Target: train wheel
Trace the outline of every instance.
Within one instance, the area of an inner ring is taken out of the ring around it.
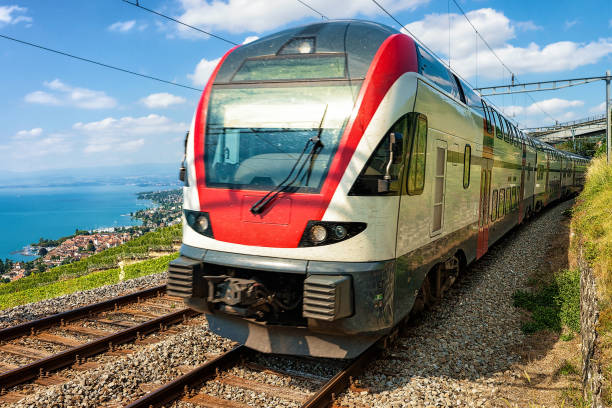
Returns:
[[[430,277],[426,276],[418,293],[412,309],[410,315],[413,316],[419,315],[421,313],[431,304],[433,299],[432,297],[430,285],[429,278]]]

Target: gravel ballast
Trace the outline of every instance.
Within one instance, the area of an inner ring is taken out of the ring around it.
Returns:
[[[18,306],[0,311],[0,328],[12,326],[29,321],[39,319],[47,316],[116,297],[166,283],[167,274],[165,272],[158,274],[154,274],[124,281],[116,284],[104,286],[89,290],[76,292],[58,297]]]
[[[507,407],[499,388],[504,376],[508,376],[512,365],[521,359],[516,351],[525,338],[520,328],[520,313],[513,307],[512,296],[517,289],[525,287],[529,275],[540,267],[550,239],[557,232],[561,213],[572,205],[573,200],[555,206],[508,235],[480,261],[468,268],[465,275],[445,296],[442,302],[425,313],[385,355],[370,365],[350,390],[338,396],[337,404],[346,407]],[[181,374],[180,366],[194,366],[205,362],[207,353],[219,353],[232,347],[232,342],[208,332],[204,317],[198,317],[190,324],[179,326],[180,334],[169,334],[157,344],[138,346],[132,354],[114,359],[96,368],[70,374],[68,382],[34,391],[18,403],[9,406],[20,407],[72,406],[84,407],[127,403],[143,395],[147,386],[168,382]],[[164,283],[165,273],[136,279],[118,284],[6,310],[0,314],[0,323],[15,324],[15,319],[29,320],[122,294],[138,289]],[[255,406],[295,406],[287,401],[210,382],[205,386],[211,395],[234,394],[234,399]],[[232,373],[241,377],[256,379],[269,384],[289,385],[288,380],[274,375],[267,376],[244,369],[234,369]],[[295,359],[278,356],[265,356],[266,364],[290,370],[297,369]],[[334,374],[328,365],[323,364],[313,374],[328,377]],[[293,390],[309,390],[307,384],[291,383]],[[174,406],[188,406],[182,402]]]
[[[206,354],[219,354],[231,348],[233,343],[208,331],[204,317],[198,317],[189,324],[176,327],[182,332],[167,337],[155,344],[137,347],[132,354],[116,358],[99,367],[82,372],[74,372],[68,377],[76,376],[66,383],[51,386],[32,392],[25,398],[15,404],[4,406],[21,407],[48,407],[52,406],[97,407],[109,404],[123,406],[145,394],[146,385],[161,385],[183,374],[181,366],[193,367],[206,362]]]
[[[423,407],[434,406],[438,407],[507,406],[497,387],[513,363],[519,360],[518,354],[513,351],[523,343],[524,335],[520,328],[520,315],[513,305],[512,295],[517,289],[525,287],[529,275],[543,263],[548,243],[560,227],[561,213],[572,205],[574,201],[567,201],[547,210],[538,217],[509,234],[481,260],[468,269],[465,276],[442,301],[423,316],[422,320],[408,330],[408,337],[401,338],[387,356],[372,363],[359,379],[358,388],[343,394],[338,402],[347,407],[384,406],[395,407],[408,406]]]

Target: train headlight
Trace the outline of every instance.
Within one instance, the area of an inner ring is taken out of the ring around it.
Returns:
[[[321,225],[314,225],[310,230],[310,238],[313,243],[318,244],[322,243],[327,237],[327,231],[325,227]]]
[[[209,226],[209,222],[207,217],[202,215],[198,217],[196,221],[196,227],[197,225],[199,231],[203,231],[207,230]]]
[[[357,222],[342,222],[320,221],[309,221],[298,246],[301,247],[308,247],[333,244],[350,238],[358,234],[367,228],[367,223]]]
[[[184,210],[185,218],[189,226],[198,233],[208,237],[214,237],[208,213],[204,212],[188,210]]]
[[[345,238],[347,234],[347,228],[341,225],[336,225],[333,229],[334,238],[341,240]]]

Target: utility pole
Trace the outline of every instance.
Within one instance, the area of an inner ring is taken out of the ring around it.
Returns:
[[[611,133],[611,125],[610,118],[611,114],[610,109],[611,111],[610,100],[610,83],[611,81],[610,70],[606,70],[606,102],[605,107],[606,105],[606,129],[607,159],[608,165],[611,161],[612,152]]]
[[[575,129],[572,128],[571,131],[572,135],[573,149],[574,153],[576,153],[576,148],[575,133]]]

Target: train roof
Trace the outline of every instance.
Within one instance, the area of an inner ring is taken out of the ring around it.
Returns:
[[[348,80],[364,79],[373,58],[382,43],[390,36],[400,32],[383,24],[368,21],[356,20],[334,20],[315,23],[287,29],[261,38],[255,41],[239,47],[229,54],[216,76],[215,83],[230,83],[234,74],[247,59],[252,59],[283,55],[310,54],[346,54]],[[304,52],[297,47],[300,42],[308,42],[308,51]]]
[[[346,73],[349,80],[356,80],[365,78],[370,65],[380,46],[389,36],[400,33],[400,31],[380,23],[363,20],[345,19],[347,20],[331,20],[294,27],[269,35],[237,48],[229,54],[217,73],[214,84],[231,83],[234,75],[239,70],[246,60],[303,53],[298,47],[299,42],[307,42],[309,47],[307,54],[346,54]],[[541,141],[518,131],[519,136],[536,149],[555,155],[561,155],[578,159],[589,160],[581,156],[563,152]],[[467,87],[471,93],[475,92],[462,81],[462,87]],[[434,57],[437,62],[447,67]]]

